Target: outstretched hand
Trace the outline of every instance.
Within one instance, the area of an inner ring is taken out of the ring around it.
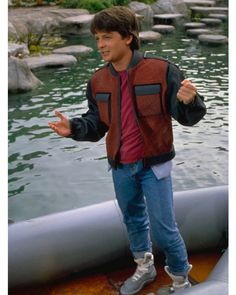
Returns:
[[[55,111],[55,115],[60,119],[60,121],[52,122],[48,122],[49,127],[53,130],[59,135],[65,137],[69,136],[71,134],[70,123],[68,118],[58,111]]]
[[[185,104],[187,104],[191,103],[194,99],[196,95],[197,91],[196,86],[190,81],[186,79],[181,82],[181,85],[183,86],[180,87],[178,92],[177,93],[177,99]]]

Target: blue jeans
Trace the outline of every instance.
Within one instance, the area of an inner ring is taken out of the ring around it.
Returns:
[[[173,206],[173,196],[171,175],[159,180],[150,168],[144,170],[142,160],[131,164],[123,164],[116,169],[112,169],[112,173],[116,197],[120,208],[123,214],[124,222],[127,228],[130,245],[130,248],[135,258],[142,258],[145,252],[152,252],[152,245],[150,235],[150,228],[153,237],[158,246],[164,253],[166,257],[166,262],[172,274],[179,275],[186,275],[189,268],[187,253],[185,245],[176,224]]]

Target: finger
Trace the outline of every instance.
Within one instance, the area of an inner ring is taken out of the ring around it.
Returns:
[[[196,94],[196,89],[191,87],[192,88],[188,87],[181,87],[178,92],[182,94],[188,95],[189,93],[189,95],[194,94]]]
[[[179,101],[182,101],[182,97],[180,92],[178,90],[177,95],[177,97]]]
[[[195,87],[189,86],[190,87],[184,86],[182,86],[179,90],[178,92],[181,94],[188,95],[196,95],[197,91]]]
[[[55,124],[51,122],[48,122],[48,126],[52,129],[55,130],[56,128]]]
[[[186,79],[181,82],[182,86],[180,87],[184,87],[195,90],[196,92],[196,86],[189,80]]]
[[[197,89],[196,86],[193,84],[188,84],[184,86],[183,87],[188,91],[195,91],[196,93]]]
[[[192,83],[189,79],[185,79],[181,81],[182,86],[183,85],[188,85],[186,84]]]
[[[63,120],[67,119],[66,118],[63,114],[56,110],[55,113],[55,114],[59,119]]]
[[[180,101],[192,101],[194,99],[195,95],[193,94],[179,93],[178,92],[177,97]]]

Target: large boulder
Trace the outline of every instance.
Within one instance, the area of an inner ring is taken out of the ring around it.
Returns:
[[[137,14],[143,16],[143,20],[146,24],[147,23],[153,24],[153,16],[154,14],[152,9],[150,5],[136,1],[132,1],[129,5],[130,9],[131,9]]]
[[[19,36],[14,26],[11,22],[8,22],[8,40],[15,41],[19,40]]]
[[[43,83],[32,73],[27,64],[24,60],[11,56],[8,59],[8,88],[9,92],[24,92],[29,91],[37,87]]]
[[[88,10],[82,9],[66,9],[55,7],[37,7],[33,8],[23,8],[9,9],[8,14],[8,19],[10,23],[8,31],[13,35],[18,36],[17,40],[27,42],[28,38],[33,34],[48,34],[61,33],[61,24],[64,19],[84,14],[89,14]]]
[[[25,44],[21,44],[13,43],[9,42],[8,45],[8,56],[20,57],[21,58],[29,56],[29,51],[26,45]]]
[[[186,15],[188,14],[188,10],[186,5],[183,0],[159,0],[150,6],[153,8],[154,14],[170,13],[177,14],[179,14],[178,13]]]

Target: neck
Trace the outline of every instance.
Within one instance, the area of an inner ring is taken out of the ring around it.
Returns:
[[[117,71],[121,71],[126,70],[131,61],[133,54],[134,53],[130,50],[123,58],[117,61],[113,61],[112,64],[115,70]]]

